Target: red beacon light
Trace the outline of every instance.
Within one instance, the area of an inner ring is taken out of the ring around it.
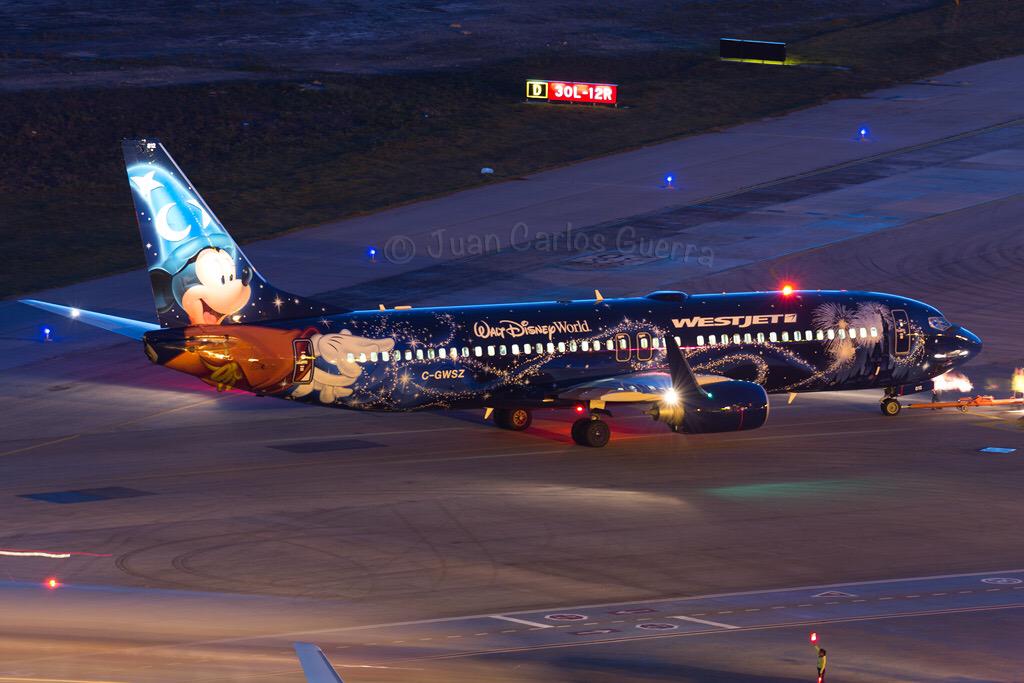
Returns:
[[[46,580],[44,584],[46,588],[50,590],[54,590],[61,586],[59,582],[55,577],[51,577]]]
[[[817,642],[818,636],[816,632],[811,632],[810,635],[810,642],[813,644]]]
[[[578,414],[582,414],[585,410],[584,406],[581,404],[577,404],[575,407],[575,412]]]
[[[782,295],[787,297],[793,295],[794,289],[792,285],[787,283],[782,286],[781,291]]]

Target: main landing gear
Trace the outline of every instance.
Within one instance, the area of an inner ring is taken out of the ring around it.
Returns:
[[[590,417],[582,418],[573,423],[571,432],[573,440],[580,445],[592,447],[603,447],[608,443],[611,433],[608,424],[595,415]]]
[[[571,434],[574,442],[580,445],[597,448],[605,446],[609,442],[611,431],[608,423],[601,419],[601,414],[609,415],[608,411],[594,409],[589,416],[577,420],[572,424]],[[496,409],[492,412],[494,423],[499,427],[513,431],[522,431],[528,428],[532,422],[532,412],[525,408],[512,408],[510,409]]]
[[[532,422],[532,413],[528,409],[522,408],[515,408],[511,409],[496,409],[494,412],[494,421],[497,426],[513,431],[522,431],[528,428]]]

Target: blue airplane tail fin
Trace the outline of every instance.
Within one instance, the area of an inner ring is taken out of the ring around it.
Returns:
[[[294,647],[299,658],[307,683],[344,683],[319,647],[311,643],[295,642]]]
[[[272,286],[254,267],[160,142],[154,139],[123,140],[122,146],[159,320],[161,327],[179,327],[191,324],[227,324],[286,318],[309,317],[339,312],[337,308],[285,292]]]

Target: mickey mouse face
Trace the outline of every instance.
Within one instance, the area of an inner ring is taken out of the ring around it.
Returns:
[[[181,303],[192,324],[219,324],[229,315],[238,311],[248,303],[251,291],[250,287],[238,278],[235,259],[226,251],[215,248],[208,248],[201,251],[195,258],[195,272],[198,283],[191,286],[186,290],[181,298]]]

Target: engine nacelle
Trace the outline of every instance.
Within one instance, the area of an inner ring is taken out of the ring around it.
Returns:
[[[664,422],[674,431],[689,433],[706,433],[757,429],[766,422],[769,409],[768,397],[762,386],[752,382],[729,380],[711,384],[704,388],[706,395],[684,397],[676,405],[660,401],[645,412],[656,421]]]

